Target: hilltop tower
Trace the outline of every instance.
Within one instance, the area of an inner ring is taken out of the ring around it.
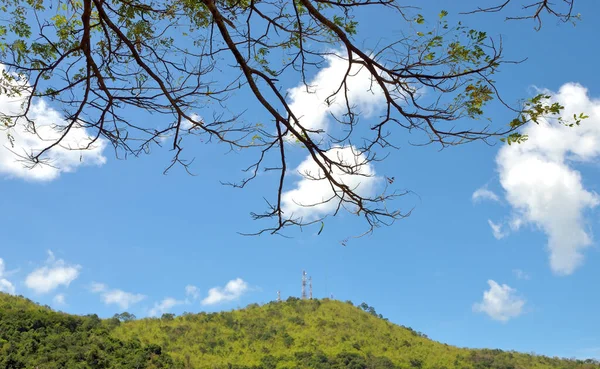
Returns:
[[[312,276],[310,276],[309,279],[309,297],[312,301],[313,297],[312,280]]]
[[[277,291],[277,301],[280,302],[281,302],[281,295],[280,291]]]
[[[303,270],[302,275],[302,293],[301,297],[302,299],[306,299],[306,271]]]

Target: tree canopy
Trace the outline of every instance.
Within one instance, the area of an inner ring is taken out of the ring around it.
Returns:
[[[143,345],[137,340],[120,341],[111,336],[111,328],[107,321],[101,320],[97,315],[77,316],[54,312],[49,309],[34,305],[31,301],[0,293],[0,367],[5,368],[136,368],[181,368],[182,366],[174,363],[170,356],[162,353],[161,347],[156,345]]]
[[[266,209],[251,216],[272,221],[258,232],[278,233],[286,227],[321,223],[323,216],[309,218],[285,203],[310,208],[328,205],[332,215],[344,210],[364,217],[369,231],[410,214],[390,201],[406,193],[397,189],[393,175],[387,176],[377,191],[365,191],[359,180],[373,175],[368,164],[385,159],[386,151],[397,147],[401,131],[411,132],[413,145],[438,144],[441,148],[471,142],[502,138],[510,144],[527,139],[517,131],[522,125],[549,117],[559,117],[562,107],[543,94],[521,101],[505,101],[496,86],[495,77],[505,63],[502,40],[467,26],[469,13],[499,13],[511,20],[533,19],[538,30],[546,16],[568,22],[580,17],[573,12],[574,0],[551,1],[504,0],[495,5],[464,11],[464,21],[451,25],[446,16],[461,9],[441,9],[436,19],[425,18],[416,8],[397,0],[66,0],[0,0],[4,19],[0,27],[1,94],[22,104],[13,111],[0,111],[1,128],[13,145],[18,138],[12,132],[20,125],[44,141],[44,147],[14,152],[27,166],[52,165],[47,153],[59,147],[84,152],[102,144],[111,144],[118,157],[148,153],[155,146],[166,146],[174,152],[168,170],[177,164],[189,169],[193,158],[186,156],[185,148],[198,142],[221,143],[236,151],[245,150],[242,180],[228,184],[242,189],[262,171],[276,172],[274,193],[265,193]],[[293,92],[285,81],[300,80],[303,87],[294,92],[315,93],[309,77],[326,64],[343,63],[337,87],[321,96],[335,128],[311,121],[309,112],[291,103]],[[290,177],[290,150],[303,150],[308,162],[301,173],[307,180],[326,184],[326,195],[306,204],[283,196]],[[374,27],[365,15],[372,10],[394,15],[403,32],[369,44],[361,36],[361,27]],[[371,115],[363,111],[353,92],[357,79],[363,83],[359,86],[381,102],[381,109]],[[511,122],[488,122],[484,109],[495,101],[515,115]],[[39,100],[61,109],[62,116],[51,122],[40,122],[36,114]],[[250,108],[259,110],[269,119],[257,119],[243,112]],[[578,124],[584,115],[559,123]],[[75,142],[68,138],[82,131]]]

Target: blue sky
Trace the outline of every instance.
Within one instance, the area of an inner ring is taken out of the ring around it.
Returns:
[[[546,126],[531,128],[531,141],[519,148],[492,147],[477,143],[440,151],[435,147],[413,147],[406,144],[407,136],[398,137],[402,147],[373,168],[377,174],[393,175],[401,186],[416,192],[399,203],[416,209],[409,218],[341,247],[339,241],[362,225],[348,213],[329,219],[321,236],[310,227],[287,238],[275,236],[245,237],[236,233],[254,231],[261,227],[250,219],[249,212],[262,209],[262,197],[273,182],[266,174],[243,191],[223,186],[218,182],[237,179],[245,153],[228,153],[223,146],[199,144],[190,149],[197,157],[192,177],[179,168],[163,175],[171,153],[164,149],[136,159],[116,160],[109,149],[97,150],[83,158],[58,157],[69,171],[42,173],[43,182],[15,168],[9,152],[0,150],[0,181],[2,238],[0,242],[0,289],[22,295],[64,311],[78,314],[97,313],[104,317],[126,310],[141,317],[168,312],[225,310],[273,300],[280,289],[283,297],[300,295],[301,270],[305,269],[313,279],[315,296],[368,303],[393,322],[413,327],[437,340],[459,346],[501,348],[565,357],[600,357],[598,281],[600,277],[598,240],[598,153],[595,147],[600,140],[600,80],[597,71],[597,28],[592,17],[599,9],[598,4],[577,2],[584,19],[575,27],[547,19],[541,32],[534,32],[532,22],[506,23],[495,15],[467,17],[469,26],[484,28],[490,35],[502,35],[508,57],[529,59],[522,65],[504,67],[497,81],[509,101],[532,94],[533,86],[554,91],[568,111],[584,111],[591,116],[582,127],[568,131]],[[435,16],[444,5],[432,1],[423,14]],[[495,121],[509,121],[506,113],[491,111]],[[365,38],[374,38],[382,34],[366,28]],[[292,165],[298,166],[304,158],[298,154]],[[299,81],[289,81],[289,89]]]

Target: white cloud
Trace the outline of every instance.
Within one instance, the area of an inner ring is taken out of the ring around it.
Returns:
[[[503,229],[503,225],[500,223],[495,223],[492,221],[488,219],[488,223],[492,231],[494,237],[499,240],[507,236],[508,232],[504,230]]]
[[[564,115],[567,119],[575,114],[584,113],[590,116],[580,126],[571,128],[559,124],[542,121],[539,125],[531,124],[522,132],[529,136],[529,140],[522,144],[505,146],[499,151],[496,159],[502,187],[506,192],[506,197],[513,210],[513,220],[510,228],[516,229],[525,224],[535,225],[545,232],[548,237],[548,246],[550,265],[553,272],[560,275],[570,275],[583,261],[583,251],[592,244],[592,237],[586,224],[584,213],[587,209],[596,207],[600,202],[600,198],[597,193],[584,187],[581,173],[572,167],[575,162],[596,162],[600,154],[600,101],[590,99],[585,88],[577,84],[569,83],[562,86],[557,94],[551,93],[556,101],[565,107]]]
[[[0,278],[0,292],[2,292],[14,295],[16,291],[15,287],[11,282],[6,279],[2,278]]]
[[[302,83],[295,87],[288,90],[289,102],[290,109],[296,116],[303,127],[310,130],[326,130],[329,118],[331,114],[338,117],[346,111],[347,97],[349,105],[354,108],[353,112],[367,117],[373,115],[383,106],[385,99],[378,85],[372,82],[371,74],[365,68],[361,68],[357,65],[353,65],[347,80],[347,91],[345,96],[343,87],[334,97],[329,99],[329,105],[326,101],[328,97],[339,89],[349,64],[341,55],[348,55],[344,52],[338,51],[324,58],[328,65],[320,70],[308,83],[308,88]]]
[[[378,113],[385,105],[385,97],[379,85],[373,81],[371,74],[366,68],[358,65],[352,65],[345,85],[341,85],[348,70],[349,64],[346,51],[338,49],[325,57],[326,66],[319,71],[311,80],[307,81],[308,86],[301,82],[295,87],[288,90],[289,105],[303,127],[309,130],[326,132],[331,135],[335,134],[328,126],[329,121],[343,118],[349,105],[356,116],[371,117]],[[338,205],[337,201],[329,201],[335,194],[329,181],[325,178],[321,169],[310,155],[295,170],[300,177],[292,189],[284,192],[282,196],[282,209],[286,217],[306,221],[315,220],[334,211]],[[327,157],[337,162],[354,165],[355,173],[350,174],[337,168],[332,169],[333,177],[352,188],[360,195],[367,197],[373,194],[374,187],[378,179],[373,168],[364,155],[358,153],[354,146],[338,146],[330,149],[325,153]]]
[[[63,172],[72,172],[82,165],[103,165],[107,159],[101,154],[106,145],[105,140],[98,140],[87,150],[80,151],[74,149],[87,147],[92,138],[87,130],[79,125],[70,130],[61,144],[53,148],[43,156],[45,165],[38,165],[32,168],[25,167],[22,157],[38,152],[46,147],[63,134],[66,123],[60,113],[47,105],[44,100],[36,99],[30,108],[28,117],[35,122],[35,133],[23,120],[19,120],[14,127],[7,129],[2,125],[0,129],[0,174],[28,180],[47,181],[55,179]],[[11,97],[3,93],[0,97],[0,112],[7,115],[17,115],[23,111],[22,103],[27,96]],[[27,82],[23,81],[14,83],[24,87],[28,86]],[[5,68],[0,64],[0,72]]]
[[[113,304],[119,305],[118,306],[123,309],[127,309],[131,306],[141,301],[147,297],[141,294],[135,294],[116,289],[105,291],[102,295],[103,300],[106,305]]]
[[[473,311],[478,312],[485,313],[493,319],[505,322],[522,314],[525,303],[525,300],[516,295],[516,290],[505,284],[500,285],[492,280],[488,280],[489,290],[484,291],[482,302],[473,304]]]
[[[81,265],[73,265],[67,264],[63,259],[55,260],[54,254],[50,251],[48,251],[49,256],[45,266],[36,269],[27,276],[25,282],[26,286],[36,292],[41,294],[50,292],[61,286],[68,287],[74,280],[78,278],[81,269]]]
[[[149,312],[149,316],[159,316],[167,312],[174,307],[179,305],[186,304],[190,304],[195,301],[200,297],[200,291],[198,287],[193,285],[187,285],[185,288],[185,293],[186,297],[185,300],[178,300],[172,297],[168,297],[159,302],[156,302],[153,307]],[[106,288],[103,284],[99,284],[92,285],[92,289],[100,289],[102,290]],[[232,291],[235,291],[237,289],[233,287]]]
[[[183,119],[181,123],[179,133],[179,138],[191,132],[194,127],[194,125],[191,121],[187,119]],[[158,141],[163,142],[173,138],[175,134],[175,130],[171,130],[164,134],[158,136]],[[195,113],[191,113],[190,118],[194,121],[199,122],[203,122],[203,118]]]
[[[530,279],[530,275],[520,269],[515,269],[514,268],[513,273],[517,279],[528,280]]]
[[[476,190],[472,195],[472,201],[477,202],[483,201],[484,200],[488,200],[498,202],[500,201],[498,196],[492,191],[490,190],[485,186]]]
[[[193,285],[187,285],[185,288],[185,293],[187,297],[193,299],[191,300],[196,300],[198,299],[200,295],[200,291],[198,287]]]
[[[301,176],[294,189],[284,192],[282,196],[282,209],[286,217],[295,219],[301,218],[305,221],[315,220],[336,210],[339,200],[327,201],[335,195],[330,183],[324,175],[322,170],[309,155],[296,169],[297,173]],[[334,166],[332,173],[334,178],[339,182],[345,184],[362,196],[367,197],[372,196],[379,178],[375,176],[375,171],[364,155],[358,154],[356,149],[350,145],[346,147],[335,147],[326,152],[327,157],[334,161],[347,165],[353,166],[356,174],[349,174]]]
[[[203,305],[213,305],[221,303],[238,299],[242,295],[249,289],[248,284],[240,278],[238,278],[228,282],[225,287],[217,287],[211,288],[208,292],[208,296],[200,302]]]
[[[54,296],[53,301],[54,304],[57,305],[61,306],[66,305],[66,298],[64,294],[58,294]]]
[[[2,292],[10,294],[15,294],[16,289],[14,285],[8,280],[4,278],[6,273],[5,268],[4,260],[0,257],[0,292]]]
[[[171,297],[168,297],[164,299],[159,303],[155,303],[153,308],[149,311],[149,316],[153,317],[162,315],[162,314],[167,312],[174,307],[185,303],[185,301],[177,300],[176,299]]]
[[[103,291],[107,290],[107,286],[105,284],[93,282],[91,285],[90,290],[95,293],[103,292]]]
[[[128,292],[118,289],[109,289],[105,284],[93,282],[90,288],[91,292],[100,294],[103,301],[106,305],[114,304],[119,306],[122,309],[127,309],[131,306],[144,300],[146,296],[142,294],[137,294]]]

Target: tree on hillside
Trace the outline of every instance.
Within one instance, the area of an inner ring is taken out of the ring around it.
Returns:
[[[431,20],[402,0],[107,0],[0,0],[4,20],[0,27],[0,62],[3,66],[0,84],[3,106],[0,125],[14,154],[30,167],[53,164],[48,155],[54,150],[75,150],[82,153],[110,143],[118,157],[148,153],[153,147],[165,145],[173,151],[173,159],[167,169],[179,164],[188,170],[193,159],[185,149],[200,142],[222,143],[235,151],[244,150],[243,179],[229,184],[242,189],[262,171],[274,172],[274,192],[266,194],[266,210],[252,214],[255,219],[273,220],[259,232],[278,232],[289,226],[299,226],[320,222],[325,216],[345,210],[363,217],[369,231],[408,215],[389,201],[403,194],[391,173],[375,187],[364,183],[374,175],[372,163],[385,159],[386,151],[399,145],[401,131],[410,131],[412,144],[435,144],[442,147],[503,137],[510,143],[525,139],[516,130],[526,123],[559,114],[562,108],[541,95],[527,101],[510,103],[501,98],[495,84],[495,75],[505,63],[501,40],[459,23],[449,23],[446,9]],[[502,0],[496,5],[474,9],[448,9],[468,23],[471,12],[498,13],[513,19],[533,19],[537,28],[547,16],[572,21],[574,0],[551,1]],[[367,13],[392,15],[403,34],[381,34],[377,43],[367,43],[362,31],[376,32],[375,19],[365,19]],[[493,124],[485,120],[484,108],[496,100],[514,114],[513,121]],[[310,195],[302,198],[293,188],[291,152],[303,151],[306,160],[297,168]],[[314,85],[314,73],[334,64],[339,75],[321,75],[334,81],[326,88]],[[25,151],[21,144],[25,133],[35,136],[42,145]],[[61,110],[61,117],[43,115],[49,105]],[[369,112],[368,102],[378,107]],[[564,124],[578,123],[581,116]]]
[[[132,321],[136,319],[136,316],[133,314],[128,312],[124,312],[122,313],[118,313],[113,316],[113,318],[115,318],[119,320],[121,322],[125,322]]]

